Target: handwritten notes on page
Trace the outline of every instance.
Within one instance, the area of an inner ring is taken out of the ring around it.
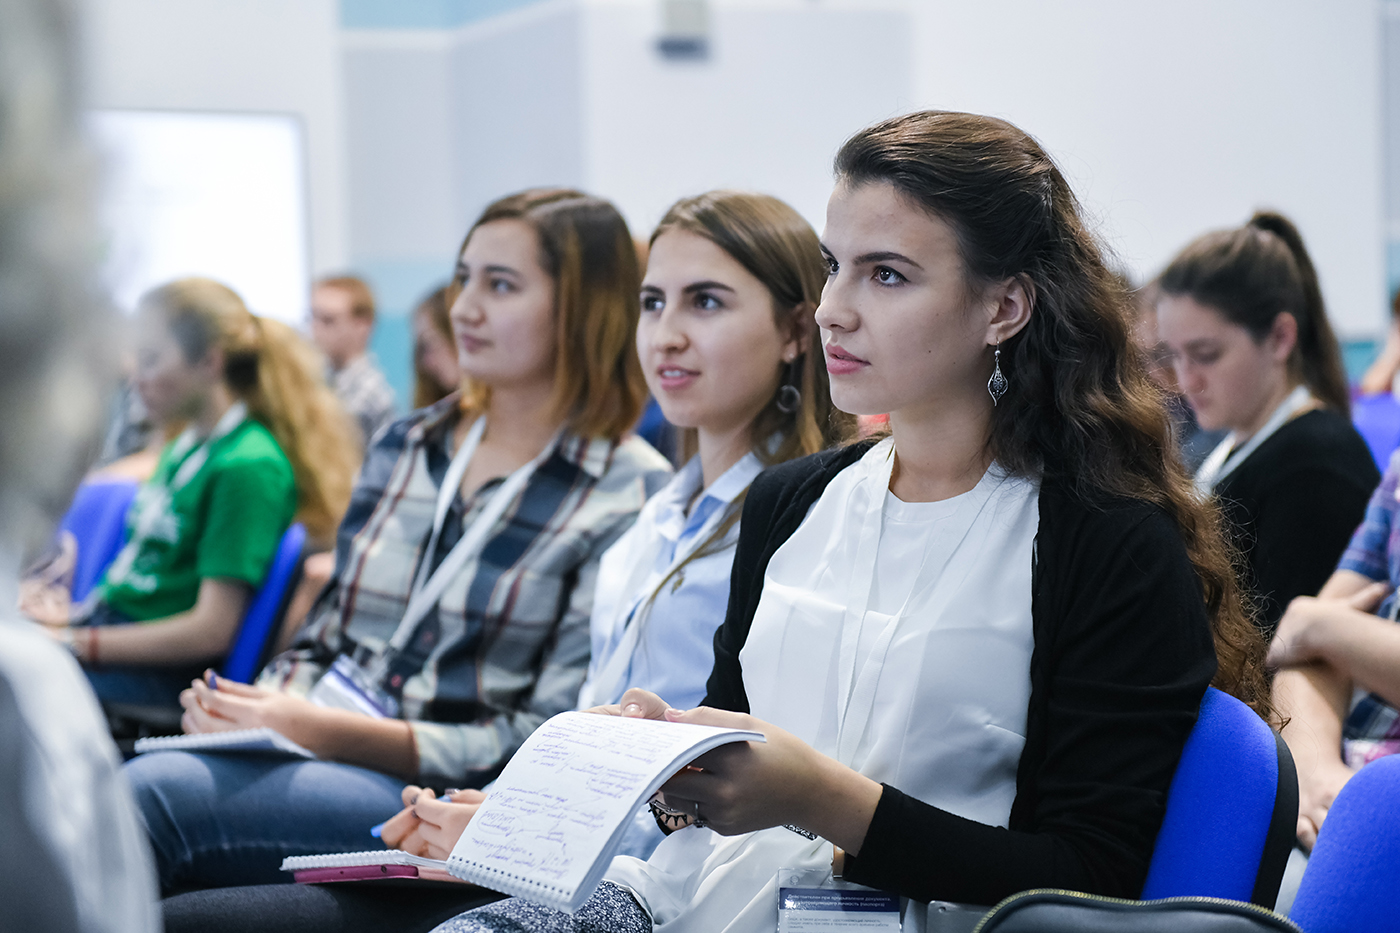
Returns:
[[[611,860],[633,815],[674,772],[709,750],[731,742],[765,740],[757,732],[566,711],[550,719],[530,736],[509,762],[448,859],[449,870],[462,879],[572,913],[592,894]]]

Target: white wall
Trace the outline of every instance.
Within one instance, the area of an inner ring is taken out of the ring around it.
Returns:
[[[709,60],[698,62],[664,60],[653,49],[660,30],[656,3],[633,0],[588,0],[585,34],[587,177],[591,189],[618,202],[638,236],[646,236],[670,204],[681,197],[724,186],[761,191],[786,199],[820,230],[831,185],[831,160],[842,141],[858,128],[907,110],[912,101],[911,16],[897,3],[870,3],[857,7],[804,0],[751,0],[711,3]]]
[[[967,109],[1003,115],[1039,137],[1064,167],[1111,243],[1139,276],[1154,273],[1184,242],[1205,229],[1241,223],[1256,206],[1274,206],[1294,215],[1314,250],[1331,307],[1345,335],[1377,334],[1383,321],[1380,18],[1374,0],[1190,0],[1151,4],[1103,0],[712,0],[712,58],[704,63],[665,62],[653,50],[660,26],[657,0],[538,0],[497,16],[443,29],[340,29],[334,0],[88,0],[90,95],[96,106],[277,111],[301,114],[308,131],[314,271],[354,266],[369,270],[390,310],[404,311],[422,288],[445,275],[464,227],[491,197],[532,184],[579,184],[616,200],[640,236],[678,196],[729,184],[784,196],[820,227],[834,150],[853,130],[916,106]]]
[[[1240,225],[1256,207],[1275,207],[1294,217],[1313,253],[1331,313],[1343,335],[1372,335],[1382,330],[1386,314],[1381,131],[1380,17],[1373,0],[1184,0],[1150,4],[1103,0],[1045,3],[1040,0],[929,0],[916,3],[917,105],[984,112],[1007,118],[1038,137],[1066,171],[1112,245],[1139,275],[1152,275],[1189,239],[1208,229]]]
[[[348,261],[338,4],[331,0],[86,0],[86,66],[89,104],[99,108],[211,110],[294,113],[302,119],[306,131],[311,220],[311,250],[313,274],[339,269]]]
[[[575,185],[615,200],[639,235],[645,235],[667,206],[681,196],[725,186],[767,191],[787,199],[819,225],[830,186],[830,161],[838,145],[854,129],[905,109],[911,100],[910,15],[895,6],[861,9],[765,0],[715,6],[709,59],[698,63],[662,60],[653,47],[659,31],[654,3],[635,0],[553,0],[450,31],[352,30],[345,39],[352,178],[355,192],[353,254],[377,261],[454,249],[467,224],[495,197],[533,185]]]

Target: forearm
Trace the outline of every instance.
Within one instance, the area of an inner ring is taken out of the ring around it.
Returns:
[[[169,666],[217,662],[227,653],[235,630],[222,626],[212,626],[193,611],[152,622],[101,626],[74,630],[73,637],[82,659],[89,664]]]
[[[1273,695],[1275,707],[1286,722],[1281,732],[1295,761],[1300,779],[1306,782],[1320,767],[1341,761],[1341,731],[1351,692],[1351,682],[1335,668],[1325,663],[1315,663],[1301,668],[1279,671],[1274,682]]]
[[[1345,599],[1356,594],[1368,586],[1376,582],[1362,574],[1349,570],[1336,570],[1317,594],[1318,599]]]
[[[324,758],[370,768],[410,780],[418,774],[418,757],[412,729],[407,722],[397,719],[379,719],[345,710],[313,706],[307,704],[286,721],[271,723],[278,731]]]
[[[245,583],[236,580],[206,577],[201,582],[195,605],[188,611],[159,620],[121,625],[102,626],[74,633],[74,640],[84,662],[103,664],[132,664],[158,666],[186,665],[218,661],[228,652],[252,593]]]
[[[883,785],[823,755],[815,773],[815,789],[810,795],[799,825],[831,842],[840,849],[853,856],[859,853],[883,793]]]
[[[1347,619],[1345,628],[1333,634],[1321,647],[1322,654],[1334,671],[1349,674],[1349,680],[1379,695],[1393,706],[1400,706],[1400,626],[1378,617],[1356,613]],[[1345,701],[1349,703],[1351,683],[1346,683]],[[1342,717],[1347,707],[1341,706]]]

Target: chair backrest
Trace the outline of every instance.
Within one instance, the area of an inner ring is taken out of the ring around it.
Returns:
[[[1351,778],[1336,797],[1321,828],[1289,915],[1308,933],[1372,933],[1400,928],[1400,915],[1396,895],[1400,877],[1400,754],[1372,761]]]
[[[263,664],[272,634],[292,593],[301,564],[306,535],[305,527],[298,522],[289,527],[283,536],[263,584],[254,596],[245,615],[233,647],[224,662],[219,676],[243,683],[249,682]]]
[[[1286,745],[1255,712],[1238,699],[1209,687],[1169,790],[1166,813],[1156,844],[1142,895],[1143,900],[1180,896],[1218,897],[1273,908],[1296,829],[1298,796],[1296,773]]]
[[[1389,463],[1392,454],[1400,445],[1400,403],[1390,391],[1376,395],[1358,397],[1352,401],[1352,418],[1354,426],[1366,442],[1380,470],[1384,471]]]
[[[73,535],[78,545],[71,590],[73,601],[78,602],[86,598],[114,559],[125,540],[126,516],[140,485],[130,479],[95,477],[80,484],[69,509],[60,523],[60,529]]]

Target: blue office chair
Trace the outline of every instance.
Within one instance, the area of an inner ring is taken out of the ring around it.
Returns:
[[[1400,868],[1400,754],[1370,762],[1346,783],[1334,801],[1321,828],[1289,916],[1308,933],[1379,933],[1400,930],[1400,903],[1396,897]]]
[[[1391,392],[1359,397],[1352,401],[1352,418],[1354,426],[1366,442],[1380,470],[1384,471],[1389,463],[1393,452],[1400,447],[1400,404]]]
[[[75,603],[83,601],[99,581],[123,545],[126,535],[126,516],[140,486],[135,480],[121,478],[93,477],[83,482],[76,491],[73,502],[61,522],[60,529],[73,535],[77,543],[77,554],[71,589],[72,598]]]
[[[305,527],[298,522],[289,527],[282,537],[262,585],[254,595],[231,648],[218,675],[244,683],[250,682],[266,661],[274,644],[277,627],[295,590],[300,574],[306,535]],[[181,708],[126,703],[104,702],[103,707],[119,748],[129,757],[136,738],[155,735],[179,734]]]
[[[245,615],[233,646],[222,667],[220,676],[247,684],[262,667],[273,644],[273,634],[295,589],[295,581],[299,578],[307,533],[303,525],[295,523],[284,533],[263,584],[255,595]]]
[[[1249,902],[1273,908],[1296,831],[1298,788],[1293,761],[1285,743],[1242,701],[1209,687],[1169,790],[1166,813],[1155,846],[1142,896],[1143,901],[1182,896],[1213,897]]]

